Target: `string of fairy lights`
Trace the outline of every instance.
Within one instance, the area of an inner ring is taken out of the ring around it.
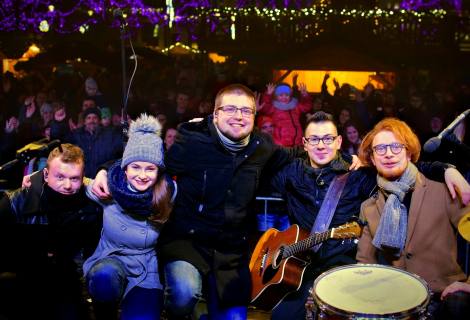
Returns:
[[[452,11],[448,13],[445,9],[419,10],[404,10],[413,5],[413,1],[403,1],[402,6],[395,9],[386,9],[376,8],[372,10],[343,9],[337,10],[329,8],[325,1],[318,1],[318,4],[305,8],[292,9],[292,6],[284,8],[275,8],[273,3],[264,8],[250,6],[250,0],[236,0],[237,7],[214,8],[208,0],[190,0],[183,2],[175,2],[171,0],[166,0],[165,8],[154,8],[144,4],[141,0],[80,0],[73,6],[66,7],[62,6],[63,1],[29,0],[3,0],[4,4],[0,9],[0,30],[4,31],[23,30],[30,30],[40,33],[45,33],[51,30],[61,33],[79,32],[86,33],[92,25],[102,22],[106,23],[110,27],[118,27],[118,23],[112,17],[113,9],[121,8],[130,27],[139,27],[153,25],[157,29],[165,26],[178,28],[180,35],[182,28],[186,29],[186,34],[193,39],[197,39],[196,30],[200,23],[210,23],[212,33],[217,26],[224,25],[223,29],[235,40],[236,20],[241,17],[252,17],[259,18],[274,22],[281,22],[287,19],[298,21],[300,26],[304,25],[308,27],[311,23],[312,18],[325,21],[332,17],[342,19],[342,23],[346,24],[357,18],[374,19],[377,26],[382,23],[381,19],[394,20],[401,22],[412,20],[416,23],[444,18],[449,15],[458,16],[464,22],[469,23],[469,16],[462,16],[461,12]],[[461,0],[453,0],[456,8],[461,5]],[[295,2],[286,0],[286,7],[289,2]],[[430,0],[427,4],[434,2]],[[299,5],[298,1],[294,4]]]

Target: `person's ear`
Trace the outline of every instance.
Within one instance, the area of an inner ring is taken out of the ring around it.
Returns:
[[[337,145],[337,150],[340,150],[341,148],[342,140],[342,136],[340,135],[338,135],[337,141],[338,147]]]
[[[375,160],[373,154],[371,154],[370,157],[371,160],[374,166],[375,166]]]
[[[43,170],[44,178],[45,181],[48,182],[48,171],[45,167]]]

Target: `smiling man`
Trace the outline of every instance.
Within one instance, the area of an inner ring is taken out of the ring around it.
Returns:
[[[457,262],[457,229],[460,219],[470,212],[470,207],[463,205],[460,199],[452,199],[444,184],[431,181],[417,170],[414,164],[419,157],[421,147],[417,137],[405,122],[389,118],[379,122],[364,139],[359,152],[362,162],[378,171],[377,182],[379,189],[378,196],[368,200],[361,206],[361,216],[369,222],[358,245],[357,260],[361,263],[377,263],[379,251],[388,264],[414,273],[423,278],[434,292],[434,301],[432,305],[434,312],[434,319],[467,319],[470,312],[470,280],[462,270]]]
[[[74,258],[83,247],[85,257],[94,251],[98,243],[102,226],[102,211],[100,206],[88,199],[83,188],[84,168],[84,161],[82,149],[70,144],[62,144],[60,148],[53,149],[48,158],[46,168],[31,177],[31,188],[22,188],[6,193],[0,202],[0,288],[0,313],[12,319],[78,319],[86,314],[81,297],[82,287]],[[24,306],[24,301],[28,301],[28,307]]]
[[[297,159],[270,177],[269,186],[274,190],[280,193],[286,202],[289,213],[290,222],[310,231],[317,220],[324,221],[325,214],[321,214],[322,205],[330,206],[334,197],[326,198],[334,179],[348,173],[351,160],[349,154],[339,151],[342,143],[342,138],[338,133],[335,120],[332,115],[319,111],[307,119],[303,141],[305,150],[308,154],[308,160]],[[309,291],[318,275],[332,268],[348,264],[356,263],[357,241],[343,241],[339,239],[331,239],[323,243],[313,256],[304,274],[299,290],[288,295],[272,312],[271,320],[305,319],[306,315],[305,303],[309,295]],[[326,229],[342,225],[350,221],[353,216],[358,216],[362,202],[369,198],[376,186],[376,174],[367,168],[362,168],[350,172],[337,204],[333,209],[333,215]],[[454,169],[445,170],[449,166],[437,163],[432,164],[420,163],[417,168],[442,181],[444,175],[458,175],[463,186],[469,186],[460,174]],[[465,198],[467,202],[468,192]]]

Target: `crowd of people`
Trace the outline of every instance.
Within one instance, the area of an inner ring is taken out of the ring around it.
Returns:
[[[326,83],[330,76],[327,72],[321,88],[308,88],[293,74],[293,83],[264,84],[250,73],[242,85],[235,83],[221,70],[215,79],[198,86],[195,70],[187,63],[177,67],[174,86],[156,96],[146,95],[140,81],[130,90],[128,104],[129,140],[123,148],[122,110],[114,99],[99,91],[98,82],[90,76],[83,80],[84,93],[75,105],[70,104],[70,92],[59,97],[59,89],[51,86],[37,90],[31,82],[14,80],[7,73],[3,81],[3,106],[0,157],[7,160],[18,147],[43,138],[58,139],[62,143],[46,157],[32,158],[21,171],[26,187],[7,192],[0,202],[0,253],[5,257],[0,264],[0,302],[0,312],[12,319],[28,319],[36,312],[52,319],[87,319],[80,295],[81,285],[73,259],[82,249],[86,261],[83,267],[86,286],[91,296],[96,319],[115,319],[120,306],[122,319],[157,319],[163,310],[173,319],[188,319],[202,296],[206,299],[209,318],[246,320],[251,291],[249,264],[249,231],[253,218],[253,201],[261,187],[276,192],[286,201],[290,222],[308,230],[316,227],[316,220],[323,220],[330,185],[344,175],[347,179],[327,226],[337,227],[360,215],[372,222],[365,230],[365,240],[344,245],[340,240],[330,240],[317,250],[297,292],[289,295],[273,310],[272,319],[295,319],[304,317],[308,289],[319,274],[334,267],[360,262],[376,263],[380,250],[387,263],[413,272],[424,278],[436,293],[433,308],[437,319],[464,319],[470,308],[470,284],[457,263],[455,239],[458,220],[468,213],[470,187],[467,181],[469,164],[463,147],[454,141],[445,142],[436,154],[420,155],[421,146],[470,106],[470,81],[462,81],[457,91],[439,90],[425,83],[410,84],[405,92],[378,91],[369,83],[361,90],[332,79],[336,89],[333,95],[328,92]],[[427,182],[430,209],[437,214],[432,223],[447,228],[440,236],[442,255],[433,260],[428,255],[435,257],[418,237],[428,229],[421,206]],[[458,142],[470,142],[465,120],[454,131]],[[20,308],[23,299],[30,299],[33,308]],[[358,168],[357,153],[366,168]],[[47,286],[47,297],[39,291]]]

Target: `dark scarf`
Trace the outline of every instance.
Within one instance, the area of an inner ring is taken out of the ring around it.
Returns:
[[[73,194],[65,195],[67,194],[62,194],[54,190],[46,183],[44,185],[44,192],[46,203],[58,213],[64,213],[74,211],[81,207],[82,203],[82,189],[78,192]]]
[[[128,184],[125,172],[121,167],[122,159],[113,164],[108,173],[108,188],[114,199],[124,210],[139,215],[147,216],[154,212],[152,201],[153,199],[153,188],[149,188],[147,191],[141,192],[133,192],[128,188]]]

